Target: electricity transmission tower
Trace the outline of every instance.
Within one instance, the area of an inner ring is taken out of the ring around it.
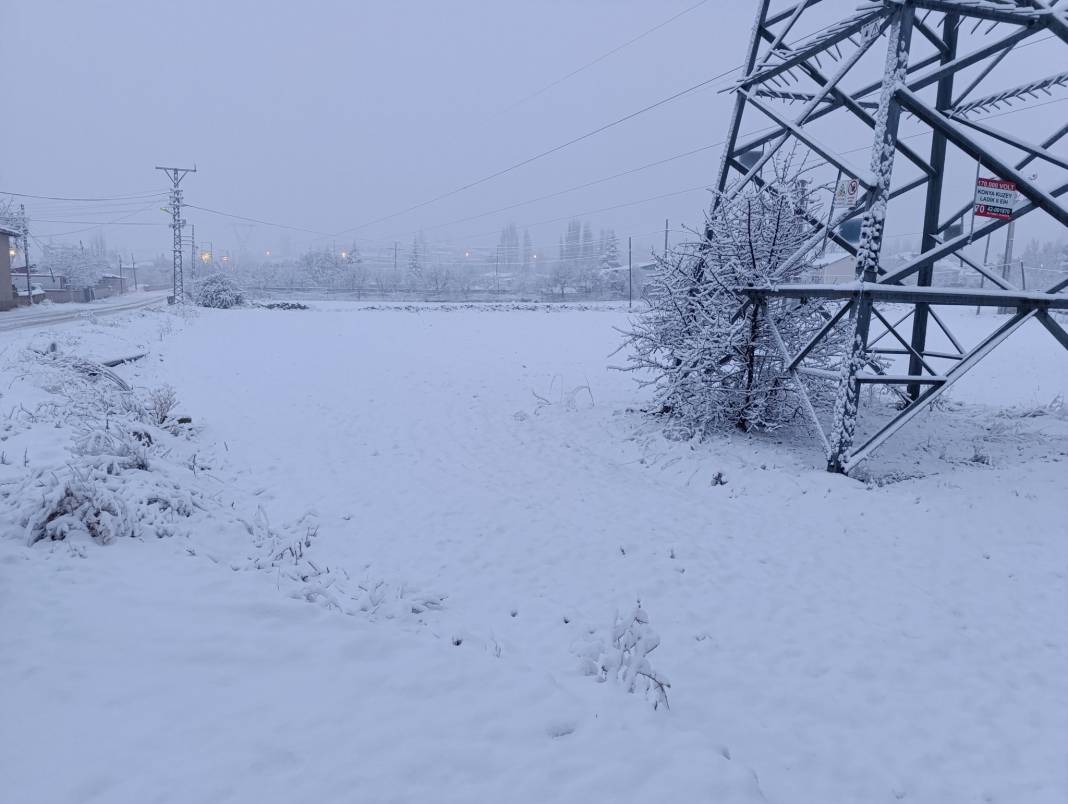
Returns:
[[[773,12],[771,0],[760,0],[742,77],[733,87],[734,104],[716,188],[729,197],[747,185],[764,186],[763,167],[781,148],[796,148],[822,167],[829,186],[855,180],[859,193],[822,221],[807,214],[813,236],[787,263],[798,265],[829,239],[855,258],[856,281],[836,285],[819,283],[743,288],[745,310],[765,311],[771,299],[780,298],[802,305],[812,298],[842,302],[824,328],[796,354],[789,353],[770,315],[763,316],[784,365],[827,452],[829,471],[848,472],[934,401],[987,354],[1029,320],[1037,320],[1068,350],[1068,334],[1050,313],[1068,309],[1068,278],[1041,290],[1024,290],[966,253],[968,245],[1025,216],[1039,213],[1068,228],[1068,209],[1058,200],[1068,189],[1068,159],[1050,149],[1068,133],[1064,115],[1050,115],[1057,125],[1042,137],[1032,117],[1025,126],[1001,107],[1022,107],[1068,85],[1068,2],[1064,0],[867,0],[843,19],[835,19],[842,6],[822,0],[799,0]],[[935,308],[947,305],[1009,308],[1011,315],[973,346],[965,347]],[[854,449],[862,385],[885,385],[900,398],[897,413]],[[805,357],[837,327],[847,327],[854,338],[839,373],[805,366]],[[881,259],[886,222],[922,231],[921,253],[889,268]],[[837,383],[837,399],[829,433],[809,402],[807,383]],[[1013,49],[1047,40],[1055,57],[1018,60],[1013,67],[1014,81],[1008,84],[998,67]],[[870,142],[870,166],[857,165],[824,139],[847,137],[849,132]],[[1007,208],[984,206],[975,188],[993,182],[1019,194]],[[936,265],[952,256],[964,267],[959,280],[936,282]],[[911,117],[930,141],[899,135],[903,115]],[[1038,72],[1051,66],[1060,71],[1018,83],[1021,67]],[[944,179],[953,159],[966,179],[950,187]],[[1038,159],[1049,179],[1041,184],[1027,166]],[[888,373],[886,361],[907,362],[907,370]],[[760,132],[742,132],[747,112]],[[786,44],[792,31],[817,31]],[[859,240],[847,234],[860,221]],[[997,125],[985,121],[997,110]],[[902,304],[903,315],[886,307]]]
[[[196,167],[190,168],[180,168],[156,166],[156,169],[164,171],[172,183],[172,189],[170,195],[170,209],[172,216],[171,226],[173,235],[173,295],[174,303],[179,304],[184,303],[183,253],[182,230],[185,224],[181,214],[182,200],[181,180],[189,173],[196,172]]]

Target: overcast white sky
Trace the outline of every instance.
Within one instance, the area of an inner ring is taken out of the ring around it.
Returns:
[[[466,184],[733,67],[742,60],[754,4],[711,0],[578,75],[516,106],[532,92],[696,3],[692,0],[378,0],[253,1],[249,0],[112,1],[5,0],[3,26],[8,115],[0,164],[0,190],[49,195],[101,197],[167,188],[154,164],[199,166],[183,185],[188,203],[331,234],[356,227]],[[537,162],[437,203],[336,238],[339,244],[357,241],[367,252],[409,242],[419,228],[432,240],[477,248],[495,245],[497,229],[509,220],[528,226],[539,248],[553,248],[565,223],[536,223],[711,184],[720,154],[716,148],[617,180],[472,221],[442,225],[718,142],[725,135],[729,98],[711,87]],[[707,199],[700,190],[582,217],[634,237],[640,254],[662,241],[663,219],[694,225]],[[110,220],[134,212],[131,222],[167,222],[158,204],[133,201],[87,207],[31,201],[27,204],[41,236],[85,227],[56,221]],[[260,226],[250,229],[230,219],[189,210],[199,240],[236,251],[243,237],[252,249],[302,249],[315,235]],[[168,250],[170,233],[164,226],[111,226],[108,243],[150,254]],[[1035,113],[1043,124],[1065,114],[1065,105]],[[853,0],[831,1],[827,13],[847,13]]]

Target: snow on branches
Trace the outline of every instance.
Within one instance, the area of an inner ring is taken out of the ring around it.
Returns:
[[[726,430],[774,430],[793,421],[802,414],[802,401],[768,325],[769,318],[775,322],[789,352],[794,355],[831,317],[822,303],[777,299],[756,305],[740,290],[747,287],[767,287],[801,280],[812,271],[812,221],[820,217],[814,188],[801,177],[803,171],[790,156],[769,161],[766,177],[731,186],[714,200],[701,239],[679,246],[660,259],[647,311],[635,318],[623,347],[628,349],[629,369],[639,371],[642,383],[653,387],[657,404],[653,412],[666,415],[688,436]],[[845,333],[833,332],[806,358],[808,366],[833,369],[840,363]],[[833,403],[834,384],[826,381],[808,389],[815,407],[825,409]]]
[[[639,600],[633,609],[626,615],[621,615],[617,612],[608,643],[596,637],[596,632],[575,650],[582,663],[583,672],[603,682],[610,679],[620,682],[629,693],[640,692],[648,698],[652,698],[654,709],[661,707],[668,708],[667,690],[671,685],[666,678],[651,667],[648,657],[660,645],[660,638],[649,624],[649,619]]]

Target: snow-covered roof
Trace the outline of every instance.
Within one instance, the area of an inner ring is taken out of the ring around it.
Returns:
[[[816,267],[822,267],[836,263],[844,259],[854,260],[853,256],[845,252],[828,252],[812,260],[812,265]]]

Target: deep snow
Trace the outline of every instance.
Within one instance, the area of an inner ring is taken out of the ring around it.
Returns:
[[[7,413],[48,399],[23,351],[55,340],[64,351],[104,358],[148,350],[148,358],[115,370],[136,388],[171,383],[200,430],[175,450],[199,451],[209,469],[187,480],[217,506],[194,519],[194,532],[166,539],[26,545],[17,526],[0,520],[0,696],[0,779],[16,801],[525,801],[909,802],[1063,802],[1068,796],[1068,635],[1064,496],[1068,488],[1068,421],[1053,401],[1068,390],[1066,354],[1039,326],[1030,324],[958,385],[949,403],[904,431],[866,466],[871,483],[825,474],[815,442],[797,434],[695,443],[669,441],[633,410],[644,401],[629,375],[607,369],[627,315],[623,308],[506,310],[331,304],[307,311],[203,311],[187,318],[160,310],[10,338],[1,350],[0,414],[20,423],[2,433],[1,449],[39,468],[62,465],[69,433]],[[661,641],[648,660],[670,681],[669,710],[581,673],[579,655],[640,598]],[[257,507],[283,535],[318,528],[306,558],[329,572],[329,597],[311,594],[280,567],[255,571],[261,546],[233,520],[253,521]],[[990,323],[959,310],[954,323],[971,336]],[[363,587],[390,589],[387,604],[367,606]],[[20,459],[0,467],[0,484],[25,472]],[[413,613],[408,601],[440,597],[443,605]]]

